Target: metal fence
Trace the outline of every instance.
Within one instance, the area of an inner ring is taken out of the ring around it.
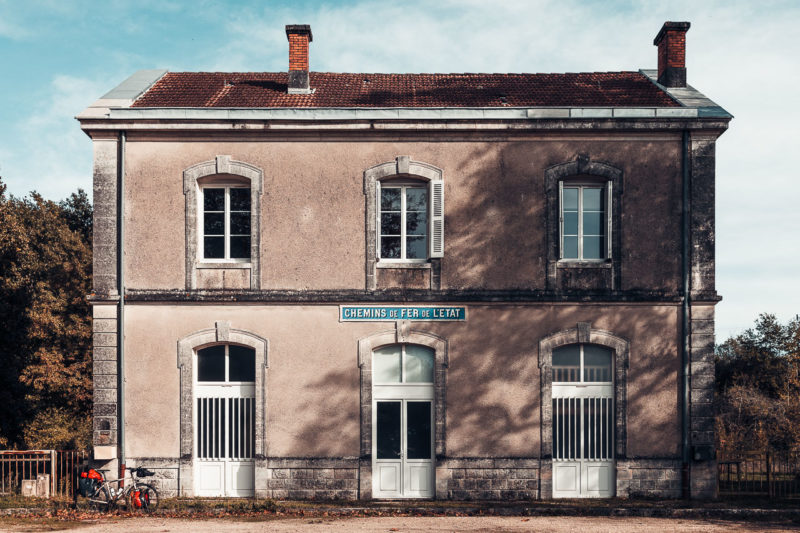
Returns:
[[[73,497],[76,489],[76,468],[88,459],[88,452],[72,450],[27,450],[25,451],[0,451],[0,494],[20,493],[23,480],[36,479],[39,474],[50,474],[50,496],[67,497]]]
[[[785,452],[718,452],[718,479],[720,496],[763,496],[790,499],[800,499],[800,454]]]

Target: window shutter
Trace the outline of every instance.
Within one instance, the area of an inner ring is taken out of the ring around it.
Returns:
[[[380,181],[376,181],[376,185],[375,187],[376,193],[375,214],[376,212],[375,221],[376,228],[375,243],[375,255],[376,259],[380,259],[381,242],[381,227],[380,223],[381,219],[381,185]]]
[[[612,234],[612,200],[613,196],[612,187],[612,181],[607,181],[607,202],[606,206],[607,228],[606,236],[607,250],[607,259],[612,259],[612,245],[613,241]]]
[[[558,230],[558,238],[559,246],[558,259],[563,259],[563,227],[564,229],[563,220],[563,182],[559,180],[558,185],[559,188],[558,193],[558,219],[559,223]]]
[[[431,219],[430,231],[431,233],[429,243],[430,248],[429,255],[432,258],[439,258],[443,257],[444,245],[444,188],[442,180],[434,180],[429,182],[429,191]]]

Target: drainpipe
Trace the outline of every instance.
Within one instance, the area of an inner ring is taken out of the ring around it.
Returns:
[[[118,146],[117,212],[118,219],[117,232],[118,289],[119,295],[118,333],[117,349],[118,353],[118,365],[117,369],[119,398],[118,405],[118,439],[120,474],[124,473],[125,457],[125,419],[124,338],[124,306],[125,302],[124,283],[124,202],[126,131],[120,131]]]
[[[681,269],[682,291],[681,326],[682,347],[681,352],[682,362],[681,385],[682,455],[682,496],[687,500],[690,496],[690,449],[689,445],[690,429],[690,396],[689,373],[690,337],[689,325],[690,307],[690,279],[689,204],[689,190],[690,186],[688,153],[689,145],[689,130],[684,130],[682,136],[682,156],[681,160],[682,178],[681,225]]]

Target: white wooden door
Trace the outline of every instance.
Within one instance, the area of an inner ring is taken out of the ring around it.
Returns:
[[[433,404],[432,400],[412,399],[379,399],[373,403],[373,498],[430,498],[434,496],[433,423]]]
[[[613,399],[607,392],[596,387],[576,388],[570,390],[566,387],[553,386],[553,498],[608,497],[613,496],[615,479],[614,449]]]
[[[255,397],[253,385],[224,385],[197,387],[195,402],[196,452],[195,456],[196,496],[212,496],[250,497],[254,495],[254,447]]]
[[[410,344],[396,344],[378,348],[373,352],[372,457],[372,497],[377,498],[431,498],[435,496],[434,475],[434,351],[428,347]]]
[[[193,424],[195,429],[194,448],[194,491],[197,496],[218,496],[249,497],[254,495],[255,419],[256,408],[255,393],[255,351],[251,348],[234,345],[216,345],[197,350],[194,368],[194,391]]]
[[[592,346],[575,345],[566,348],[561,354],[559,365],[554,352],[554,378],[552,390],[553,498],[613,497],[615,493],[615,472],[614,451],[615,441],[614,406],[611,356],[610,351]]]

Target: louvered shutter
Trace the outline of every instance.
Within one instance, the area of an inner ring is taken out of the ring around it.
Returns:
[[[563,182],[559,180],[558,185],[558,213],[559,227],[558,231],[559,247],[558,259],[563,259],[564,255],[563,250],[564,235],[563,237],[564,228],[563,219],[564,221],[563,210]]]
[[[376,228],[375,243],[375,253],[376,259],[380,259],[381,253],[381,185],[380,181],[376,181],[376,198],[375,209],[376,213],[375,220]]]
[[[612,259],[612,245],[613,241],[612,234],[612,201],[613,197],[612,190],[612,181],[607,181],[607,200],[606,206],[607,228],[606,238],[607,250],[607,259]]]
[[[430,208],[431,216],[429,248],[429,256],[432,258],[439,258],[443,257],[444,247],[444,186],[442,180],[434,180],[429,182],[429,194],[431,209]]]

